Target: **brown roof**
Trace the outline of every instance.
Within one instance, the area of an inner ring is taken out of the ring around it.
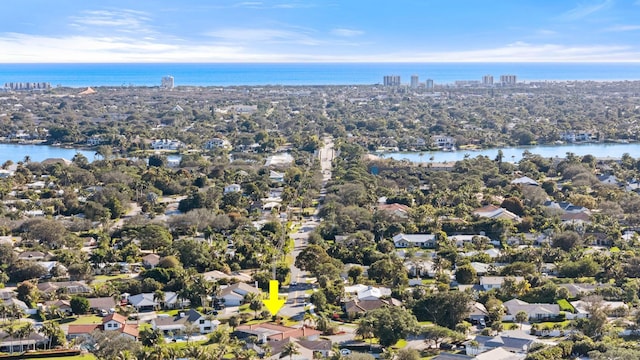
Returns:
[[[321,332],[311,328],[304,326],[300,328],[296,328],[279,325],[271,323],[259,323],[261,324],[245,325],[241,325],[235,328],[237,331],[248,330],[269,330],[273,333],[268,336],[269,340],[275,341],[279,341],[284,340],[290,338],[294,338],[307,337],[315,335],[320,335]]]
[[[121,331],[122,333],[130,335],[136,338],[140,337],[139,336],[139,329],[137,324],[125,324],[121,329]]]
[[[102,324],[86,324],[80,325],[76,324],[76,325],[73,324],[68,326],[68,333],[69,335],[74,334],[88,334],[98,329],[101,329]]]
[[[402,204],[394,203],[392,204],[380,204],[377,206],[378,210],[389,211],[395,211],[408,212],[411,208],[407,206]]]
[[[101,297],[99,298],[86,298],[89,302],[91,310],[92,309],[103,309],[108,310],[116,307],[116,303],[114,299],[111,297]]]
[[[156,254],[150,254],[143,257],[142,258],[143,262],[153,266],[158,265],[160,260],[160,256]]]
[[[121,324],[126,324],[126,319],[124,316],[117,313],[112,313],[104,317],[102,322],[104,323],[108,322],[112,320],[117,322]]]

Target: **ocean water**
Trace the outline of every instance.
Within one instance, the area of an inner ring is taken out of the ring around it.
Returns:
[[[0,89],[7,82],[48,82],[53,86],[75,87],[98,86],[158,86],[163,76],[170,75],[174,76],[176,86],[186,85],[197,86],[272,85],[369,85],[382,83],[384,75],[400,75],[403,84],[409,84],[411,75],[418,75],[421,83],[430,78],[437,84],[450,84],[460,80],[481,80],[483,75],[494,75],[494,81],[498,82],[500,75],[512,74],[517,76],[518,81],[589,80],[599,81],[618,80],[640,80],[640,63],[340,63],[232,63],[194,63],[106,64],[0,64]]]

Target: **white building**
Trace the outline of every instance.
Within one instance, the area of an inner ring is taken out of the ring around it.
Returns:
[[[174,88],[174,77],[172,76],[163,76],[161,80],[161,86],[163,89],[167,89],[170,90]]]
[[[183,147],[184,147],[184,143],[178,140],[160,139],[156,139],[158,140],[154,140],[151,144],[151,148],[154,150],[177,150]]]
[[[218,148],[231,148],[231,145],[229,141],[225,139],[218,138],[214,138],[206,142],[204,147],[208,150]]]

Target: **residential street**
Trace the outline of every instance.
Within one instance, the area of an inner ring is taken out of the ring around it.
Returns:
[[[304,314],[305,308],[305,291],[312,289],[311,280],[306,272],[301,271],[293,263],[291,266],[291,283],[297,285],[290,285],[288,289],[281,288],[280,293],[286,294],[287,300],[284,307],[280,310],[280,314],[289,317],[301,320]],[[294,241],[294,248],[292,255],[294,261],[297,256],[308,244],[308,235],[319,225],[320,221],[317,217],[318,212],[321,205],[319,205],[312,217],[304,220],[297,232],[290,234]],[[326,191],[325,188],[326,184],[331,178],[331,166],[334,155],[333,145],[333,140],[327,137],[323,139],[324,145],[320,150],[318,154],[323,175],[322,188],[320,192],[319,202],[321,203]]]

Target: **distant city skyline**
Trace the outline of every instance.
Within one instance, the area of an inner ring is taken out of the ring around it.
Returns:
[[[181,1],[155,0],[86,2],[75,0],[23,0],[3,3],[0,19],[0,63],[100,62],[434,62],[640,62],[640,0],[528,0],[510,1],[488,0],[402,0],[391,2],[379,0],[347,0],[215,1],[187,0]]]

